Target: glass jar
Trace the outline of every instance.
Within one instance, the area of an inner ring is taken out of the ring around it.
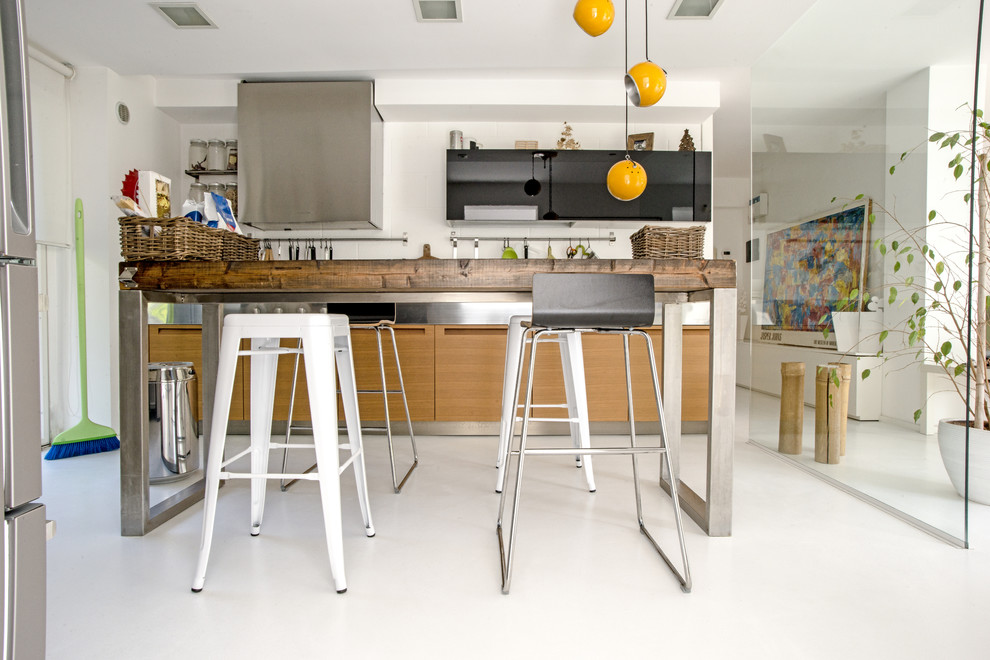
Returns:
[[[237,171],[237,140],[226,140],[227,155],[226,170],[229,171]]]
[[[227,155],[226,144],[224,140],[216,139],[212,139],[208,141],[207,162],[207,170],[220,171],[225,170]]]
[[[204,200],[204,196],[208,189],[208,186],[204,183],[197,181],[190,185],[187,199],[197,203],[202,203]]]
[[[237,206],[238,195],[237,182],[230,182],[226,184],[226,189],[224,194],[226,199],[229,201],[232,212],[236,219],[238,211],[238,204]]]
[[[215,193],[224,196],[226,191],[226,184],[218,182],[213,182],[208,185],[208,191],[211,193]]]
[[[207,154],[208,146],[206,141],[201,139],[191,139],[189,149],[189,169],[195,171],[201,171],[207,169]]]

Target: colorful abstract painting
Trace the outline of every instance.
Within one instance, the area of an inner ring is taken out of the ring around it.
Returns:
[[[869,200],[856,206],[768,234],[766,241],[766,263],[763,308],[771,320],[771,327],[789,330],[820,331],[828,313],[854,290],[860,291],[857,298],[861,300],[865,267],[865,251],[868,227]]]

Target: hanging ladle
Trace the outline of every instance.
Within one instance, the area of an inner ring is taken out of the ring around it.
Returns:
[[[542,154],[537,152],[532,154],[531,171],[531,179],[525,182],[524,189],[525,194],[529,196],[535,196],[539,194],[541,190],[541,184],[535,177],[535,159],[538,157],[542,157]]]
[[[552,187],[552,167],[553,159],[557,154],[557,152],[551,151],[541,155],[545,163],[549,158],[548,187],[548,212],[543,215],[543,219],[548,220],[557,220],[560,216],[553,210]]]

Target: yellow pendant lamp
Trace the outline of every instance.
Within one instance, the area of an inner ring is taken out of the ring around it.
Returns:
[[[646,59],[630,68],[625,76],[625,84],[626,92],[631,102],[638,107],[648,107],[657,103],[665,93],[667,81],[665,71],[649,59],[648,49],[649,45],[648,12],[648,1],[644,0],[645,50]]]
[[[661,99],[665,92],[667,82],[666,75],[662,68],[647,59],[631,67],[625,77],[625,89],[630,100],[635,106],[646,107],[654,105]]]
[[[640,196],[645,190],[647,183],[647,175],[645,170],[639,163],[632,161],[627,153],[624,159],[617,162],[610,169],[607,175],[607,187],[610,194],[620,201],[630,201]]]
[[[575,5],[573,15],[575,22],[588,34],[593,37],[597,37],[607,31],[613,23],[615,12],[612,0],[578,0]]]
[[[646,169],[630,158],[627,139],[626,145],[627,147],[624,159],[617,162],[609,169],[606,179],[607,189],[612,196],[620,201],[630,201],[639,197],[645,190],[647,183]],[[625,135],[628,137],[630,96],[627,92],[624,96],[625,116]],[[625,41],[624,45],[626,58],[628,53],[628,0],[625,1]],[[629,71],[633,71],[635,67]]]

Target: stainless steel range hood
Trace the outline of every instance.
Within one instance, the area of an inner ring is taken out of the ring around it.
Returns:
[[[342,82],[244,82],[238,86],[239,194],[239,220],[246,225],[264,230],[370,229],[382,227],[383,121],[374,105],[374,90],[372,81]]]

